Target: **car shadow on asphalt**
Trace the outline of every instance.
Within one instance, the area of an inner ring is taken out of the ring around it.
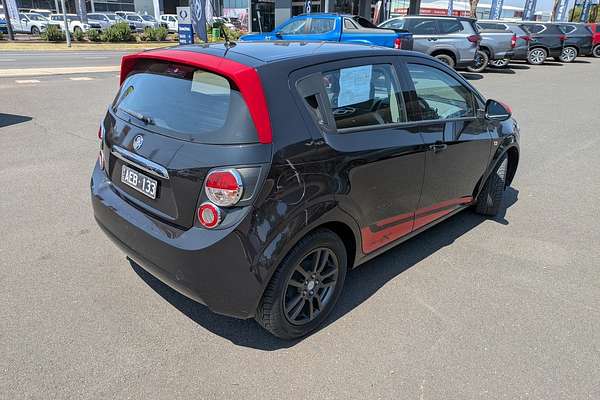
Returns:
[[[531,69],[531,67],[525,63],[515,63],[511,61],[510,65],[509,63],[509,68],[513,70],[526,70]]]
[[[32,117],[20,115],[12,114],[6,114],[0,113],[0,128],[18,124],[32,120]]]
[[[461,72],[460,75],[464,78],[468,80],[480,80],[484,78],[484,76],[480,74],[476,73],[471,73]]]
[[[509,187],[505,193],[502,207],[499,214],[491,219],[479,215],[470,210],[466,210],[442,222],[423,233],[405,242],[348,273],[342,294],[334,310],[320,330],[326,329],[331,324],[343,317],[368,299],[391,280],[441,249],[452,244],[455,240],[489,219],[507,226],[509,222],[505,218],[506,210],[518,201],[518,190]],[[236,345],[266,351],[270,351],[292,347],[304,339],[290,341],[276,338],[263,329],[253,320],[240,320],[212,313],[207,307],[184,296],[160,281],[129,259],[134,271],[145,283],[178,310],[203,328],[230,341]]]
[[[509,67],[505,68],[490,68],[486,69],[485,73],[490,74],[516,74],[516,72],[511,68],[507,68]]]

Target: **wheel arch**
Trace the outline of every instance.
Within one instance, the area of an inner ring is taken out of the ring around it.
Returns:
[[[480,50],[486,52],[488,56],[490,61],[494,60],[495,54],[492,48],[484,45],[482,47],[480,44]]]
[[[506,178],[507,186],[511,184],[516,172],[519,160],[519,149],[517,145],[512,145],[502,149],[495,154],[484,174],[479,180],[476,185],[473,192],[473,200],[477,199],[485,183],[491,174],[496,168],[505,154],[508,158],[507,174]]]
[[[444,54],[450,56],[454,60],[455,64],[458,62],[458,59],[456,55],[453,50],[445,48],[441,49],[437,49],[433,50],[430,54],[433,58],[434,57],[437,55]]]

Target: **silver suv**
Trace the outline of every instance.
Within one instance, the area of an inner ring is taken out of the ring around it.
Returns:
[[[387,20],[378,26],[382,28],[395,29],[404,29],[412,33],[414,42],[413,50],[428,54],[455,68],[461,68],[473,66],[481,38],[475,23],[475,19],[464,17],[424,16],[404,16]]]

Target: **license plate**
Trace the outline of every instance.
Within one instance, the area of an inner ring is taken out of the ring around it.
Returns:
[[[157,186],[158,182],[157,181],[142,174],[124,165],[123,164],[121,174],[121,181],[127,185],[142,193],[150,198],[155,199],[156,195]]]

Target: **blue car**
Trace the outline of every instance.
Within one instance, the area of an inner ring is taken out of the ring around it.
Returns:
[[[239,40],[246,41],[281,40],[340,42],[380,46],[399,49],[412,50],[412,34],[406,31],[400,30],[378,28],[361,17],[328,13],[311,13],[293,17],[276,27],[274,31],[265,33],[244,35]]]

